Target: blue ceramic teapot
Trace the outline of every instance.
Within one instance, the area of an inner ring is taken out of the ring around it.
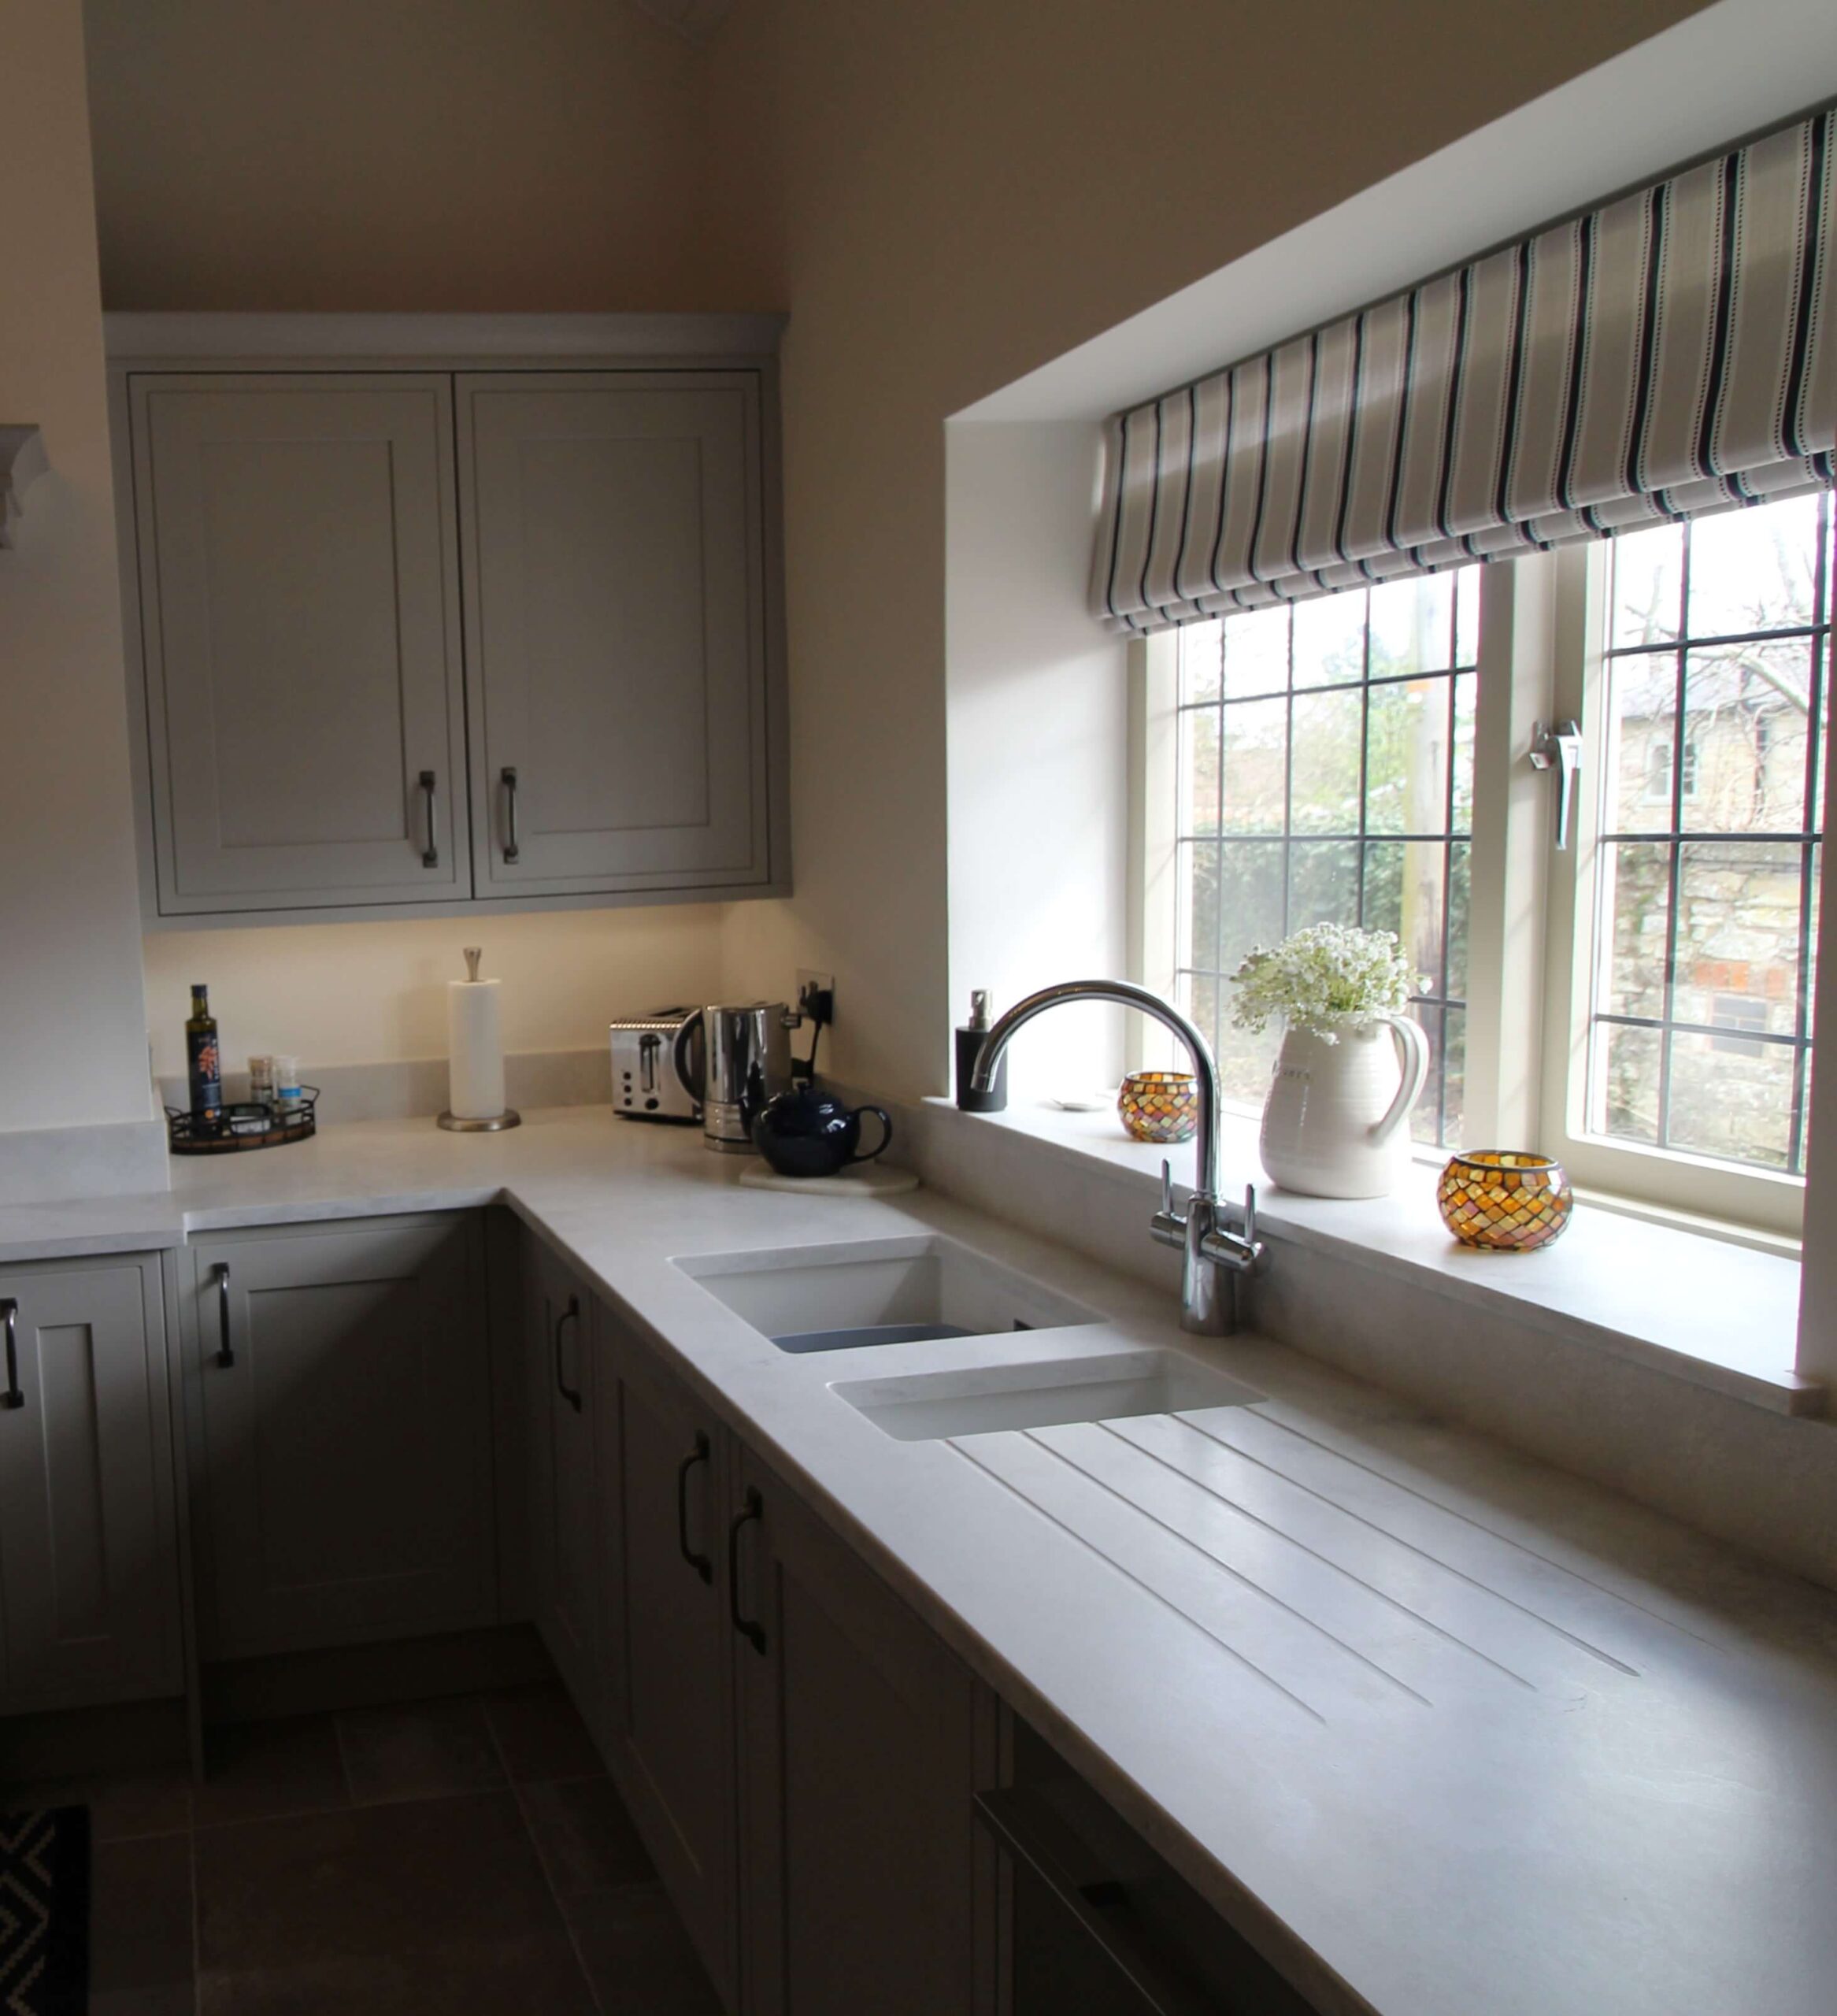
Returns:
[[[839,1101],[813,1087],[806,1086],[781,1092],[769,1100],[753,1119],[750,1132],[754,1145],[767,1164],[780,1174],[798,1177],[819,1177],[835,1175],[850,1163],[872,1160],[883,1152],[891,1140],[891,1122],[885,1110],[872,1106],[849,1110]],[[881,1140],[866,1154],[860,1152],[862,1116],[871,1115],[880,1122]]]

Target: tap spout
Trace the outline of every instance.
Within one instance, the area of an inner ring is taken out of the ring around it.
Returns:
[[[1206,1199],[1216,1199],[1219,1191],[1219,1121],[1222,1097],[1217,1065],[1206,1039],[1189,1019],[1159,995],[1134,984],[1107,980],[1087,980],[1061,983],[1044,988],[1017,1002],[994,1021],[979,1051],[970,1081],[976,1091],[987,1091],[1009,1041],[1023,1025],[1047,1010],[1065,1003],[1083,1001],[1102,1002],[1132,1008],[1161,1024],[1180,1040],[1191,1055],[1198,1095],[1194,1190]]]

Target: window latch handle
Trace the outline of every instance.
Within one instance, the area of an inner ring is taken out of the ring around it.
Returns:
[[[1559,851],[1568,849],[1572,830],[1576,781],[1582,765],[1582,736],[1578,722],[1572,719],[1548,725],[1539,722],[1534,728],[1528,758],[1539,771],[1556,771],[1558,785],[1555,844]]]

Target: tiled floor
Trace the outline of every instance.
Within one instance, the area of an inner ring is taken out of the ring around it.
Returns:
[[[0,1806],[81,1798],[91,1803],[95,1836],[91,2008],[94,2016],[718,2016],[719,2006],[583,1727],[557,1686],[226,1729],[215,1735],[202,1786],[176,1776],[77,1786],[0,1787]]]

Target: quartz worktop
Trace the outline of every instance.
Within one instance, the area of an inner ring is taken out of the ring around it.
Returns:
[[[751,1190],[692,1132],[622,1124],[604,1107],[538,1112],[504,1136],[450,1136],[421,1121],[353,1124],[285,1151],[175,1164],[170,1196],[0,1213],[0,1258],[176,1245],[197,1231],[505,1203],[593,1280],[767,1459],[824,1510],[968,1663],[1042,1729],[1222,1912],[1329,2016],[1828,2016],[1837,2003],[1837,1916],[1828,1903],[1837,1836],[1837,1598],[1254,1336],[1202,1343],[1181,1336],[1167,1298],[927,1191],[894,1199],[834,1199]],[[672,1262],[675,1258],[944,1232],[1092,1307],[1105,1320],[1080,1329],[799,1357],[781,1354]],[[1265,1397],[1253,1404],[938,1441],[896,1442],[828,1389],[833,1381],[999,1360],[1114,1351],[1121,1345],[1189,1350]]]

